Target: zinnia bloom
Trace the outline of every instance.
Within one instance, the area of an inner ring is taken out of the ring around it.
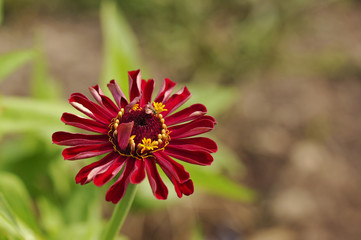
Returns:
[[[62,132],[55,132],[52,137],[53,143],[70,147],[63,150],[62,154],[65,160],[78,160],[106,154],[103,158],[82,168],[76,176],[76,183],[86,184],[92,181],[97,186],[102,186],[121,172],[119,177],[106,193],[106,200],[116,203],[123,197],[129,183],[138,184],[147,176],[153,193],[157,199],[166,199],[168,195],[168,190],[157,170],[157,165],[161,168],[173,184],[178,197],[193,194],[194,186],[189,174],[180,163],[172,159],[173,158],[193,164],[202,165],[210,165],[213,160],[211,153],[217,152],[217,144],[209,138],[195,136],[213,130],[215,123],[215,118],[204,115],[208,112],[203,104],[195,104],[174,113],[181,106],[192,96],[185,86],[173,95],[172,92],[176,84],[166,78],[159,92],[152,102],[152,97],[154,86],[154,80],[142,80],[140,70],[129,72],[129,102],[117,83],[113,80],[107,85],[114,98],[115,103],[102,92],[98,85],[88,89],[98,104],[90,100],[80,92],[72,94],[69,101],[72,106],[88,117],[82,117],[67,112],[62,115],[61,120],[66,124],[95,133],[89,134]]]

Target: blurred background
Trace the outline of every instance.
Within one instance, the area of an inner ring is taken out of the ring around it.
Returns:
[[[102,87],[114,77],[126,90],[128,70],[141,69],[143,78],[155,78],[159,89],[162,78],[169,78],[181,85],[187,85],[193,94],[192,102],[203,102],[219,124],[210,136],[219,143],[219,150],[211,167],[186,166],[195,182],[195,194],[178,200],[173,194],[168,201],[158,201],[152,196],[147,181],[139,190],[132,210],[126,221],[119,239],[304,240],[361,239],[361,197],[360,193],[361,171],[361,2],[357,0],[289,0],[236,0],[221,1],[217,0],[181,1],[159,0],[106,1],[86,0],[71,1],[57,0],[0,0],[0,239],[98,239],[111,214],[113,205],[103,200],[109,184],[99,189],[92,184],[81,186],[75,184],[74,178],[79,168],[95,160],[65,162],[61,157],[61,147],[51,145],[51,133],[66,128],[59,119],[63,111],[77,112],[68,106],[67,99],[73,92],[87,93],[87,88],[99,83]],[[168,184],[171,193],[174,188]]]

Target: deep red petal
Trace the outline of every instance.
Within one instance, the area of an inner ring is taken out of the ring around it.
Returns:
[[[163,200],[167,199],[168,194],[168,190],[166,186],[162,180],[159,174],[154,161],[153,159],[146,158],[145,161],[145,165],[149,182],[154,195],[157,199]]]
[[[98,161],[94,162],[93,163],[82,168],[78,173],[75,178],[76,184],[81,183],[79,184],[83,185],[93,180],[94,176],[98,173],[109,167],[112,163],[118,156],[117,152],[112,152],[107,155]]]
[[[217,151],[217,144],[212,140],[208,138],[202,137],[196,137],[196,138],[176,139],[172,139],[168,146],[171,146],[182,149],[196,151],[206,151],[212,153],[218,152]]]
[[[170,173],[175,177],[178,182],[182,183],[188,180],[190,177],[189,173],[186,171],[182,165],[178,163],[162,152],[153,152],[154,156],[157,158],[157,162],[163,170],[164,172],[168,171]]]
[[[209,165],[213,162],[213,158],[210,154],[210,153],[203,151],[193,151],[181,149],[171,146],[168,145],[165,149],[165,153],[177,159],[190,163],[198,165]]]
[[[142,80],[142,96],[139,103],[140,107],[142,107],[146,104],[150,102],[151,102],[153,90],[154,90],[154,80],[152,79],[147,80],[149,81]]]
[[[142,80],[140,71],[139,69],[135,71],[130,71],[128,72],[129,80],[129,88],[130,102],[135,98],[139,96],[140,96],[141,92],[140,88],[141,86],[141,80]]]
[[[196,119],[202,116],[207,113],[207,110],[205,106],[201,104],[195,104],[171,115],[166,116],[165,119],[165,123],[169,126]]]
[[[115,80],[111,80],[109,84],[107,84],[108,87],[112,94],[115,101],[119,108],[124,108],[128,103],[127,99],[125,95],[121,89],[118,84]]]
[[[111,112],[113,116],[117,116],[116,115],[119,111],[120,110],[109,97],[105,96],[101,90],[98,85],[89,88],[90,92],[99,104],[105,108],[110,112]]]
[[[104,171],[97,173],[94,177],[93,181],[96,186],[101,186],[105,184],[111,180],[116,175],[117,175],[122,168],[127,157],[125,157],[120,155],[115,159],[117,160],[113,161],[111,165]]]
[[[183,194],[187,196],[192,195],[194,191],[194,187],[193,182],[190,178],[188,181],[181,184],[180,185],[180,189]]]
[[[85,145],[81,145],[73,147],[70,147],[63,150],[62,154],[65,160],[74,160],[88,158],[104,154],[113,151],[113,145],[109,142],[104,144]]]
[[[91,118],[92,118],[102,123],[106,124],[110,122],[110,121],[113,117],[111,113],[106,109],[102,107],[99,106],[91,101],[85,96],[79,93],[76,93],[72,94],[69,100],[69,103],[78,110],[80,111]]]
[[[135,166],[135,168],[131,175],[131,179],[130,179],[133,184],[137,184],[141,182],[142,182],[145,177],[145,165],[143,160],[136,159]]]
[[[87,145],[95,144],[100,143],[104,143],[108,142],[109,136],[104,134],[100,135],[89,135],[85,134],[73,133],[58,131],[60,132],[55,132],[52,136],[52,140],[54,144],[66,146]]]
[[[100,123],[90,119],[85,118],[69,113],[63,113],[61,119],[65,124],[80,128],[86,130],[99,133],[107,133],[108,129],[107,130],[108,126],[107,125]]]
[[[126,113],[130,111],[133,107],[134,105],[138,103],[138,102],[141,97],[142,96],[137,96],[139,97],[135,97],[125,108],[125,111]]]
[[[176,93],[171,96],[165,103],[164,101],[165,108],[167,111],[162,112],[162,114],[164,117],[170,114],[177,109],[182,105],[191,97],[191,93],[188,91],[187,87],[184,87]]]
[[[176,83],[172,82],[170,79],[166,78],[165,78],[161,88],[157,96],[154,101],[155,102],[165,102],[169,97],[173,90],[176,85]]]
[[[120,149],[121,150],[125,150],[127,147],[129,143],[129,141],[134,124],[134,122],[130,122],[126,123],[123,123],[119,124],[117,129],[118,135],[118,145]]]
[[[180,199],[183,195],[189,195],[193,193],[194,189],[192,180],[190,179],[182,183],[180,183],[174,176],[174,174],[173,174],[166,169],[165,168],[164,172],[171,181],[173,184],[177,195]]]
[[[214,128],[214,122],[208,118],[207,117],[209,116],[204,116],[202,117],[197,119],[191,122],[179,125],[173,126],[168,128],[169,131],[170,129],[170,135],[172,139],[189,137],[197,135],[208,132]]]
[[[187,182],[182,183],[182,184],[175,181],[172,181],[174,185],[175,189],[176,192],[178,197],[181,198],[183,194],[187,196],[193,194],[194,190],[193,182],[190,178]]]
[[[132,159],[128,159],[126,162],[126,165],[124,170],[121,175],[118,179],[110,188],[107,192],[106,195],[106,200],[114,203],[118,203],[121,200],[125,193],[127,187],[130,181],[130,175],[134,168],[134,163],[136,162]]]

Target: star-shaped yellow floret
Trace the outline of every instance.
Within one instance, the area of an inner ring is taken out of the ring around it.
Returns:
[[[144,138],[142,141],[142,143],[139,143],[138,146],[139,146],[143,149],[141,149],[141,153],[142,153],[147,150],[147,151],[151,150],[155,150],[153,149],[158,148],[158,141],[152,141],[149,137],[148,139]]]
[[[139,104],[134,104],[134,107],[133,105],[132,110],[134,110],[135,111],[140,109],[139,106]]]
[[[160,102],[153,102],[154,109],[157,114],[158,114],[164,111],[167,111],[167,109],[164,109],[165,105]]]

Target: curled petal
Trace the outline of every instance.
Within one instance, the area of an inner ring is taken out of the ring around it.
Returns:
[[[157,96],[154,101],[157,102],[162,102],[164,103],[169,97],[173,90],[176,85],[176,83],[172,82],[170,79],[166,78],[165,78],[161,88]]]
[[[108,87],[112,94],[115,101],[119,108],[124,108],[128,103],[127,99],[125,95],[121,89],[120,88],[117,82],[113,80],[111,80],[109,84],[107,84]]]
[[[119,111],[120,110],[109,97],[105,96],[101,90],[98,85],[97,85],[90,88],[89,87],[90,92],[99,104],[101,105],[114,115],[116,115]]]
[[[78,173],[75,178],[76,184],[80,183],[82,185],[88,183],[93,180],[94,176],[100,172],[101,172],[108,168],[119,155],[115,152],[112,152],[107,155],[98,161],[94,162],[93,163],[82,168]]]
[[[168,145],[165,150],[164,152],[169,155],[175,158],[192,164],[201,165],[209,165],[213,162],[213,158],[210,154],[210,153],[203,151],[194,151],[182,149]]]
[[[142,78],[141,77],[140,71],[139,69],[135,71],[130,71],[128,72],[129,80],[129,89],[130,101],[133,101],[133,99],[139,96],[140,96],[141,92],[140,86],[141,88],[141,82]]]
[[[135,98],[125,107],[125,112],[129,112],[133,107],[134,105],[138,103],[139,99],[142,97],[140,96],[139,96]]]
[[[162,180],[159,174],[154,161],[153,159],[146,158],[145,161],[145,165],[148,178],[151,187],[154,195],[157,199],[163,200],[167,199],[168,194],[168,190],[166,186]]]
[[[164,169],[162,168],[164,172],[171,181],[173,184],[178,197],[180,198],[184,195],[188,195],[192,194],[194,190],[193,183],[191,179],[189,179],[181,183],[175,176],[174,172],[173,172],[168,169],[164,168]]]
[[[194,191],[194,187],[193,182],[190,178],[189,180],[183,183],[179,183],[173,180],[172,181],[174,185],[175,189],[176,192],[178,197],[181,198],[183,194],[187,196],[192,195]]]
[[[211,119],[207,118],[209,116],[204,116],[202,117],[197,119],[191,122],[179,125],[173,126],[168,128],[171,132],[170,131],[170,136],[174,139],[179,138],[183,138],[197,135],[208,132],[214,128],[214,123]]]
[[[142,92],[142,96],[139,103],[140,107],[142,107],[146,104],[150,102],[151,102],[153,90],[154,90],[154,80],[152,79],[147,80],[149,81],[142,80],[142,84],[141,86]]]
[[[135,162],[135,168],[131,175],[131,181],[133,184],[137,184],[141,182],[142,182],[145,177],[145,164],[143,160],[136,159]]]
[[[111,180],[116,175],[117,175],[123,166],[124,162],[128,158],[120,155],[115,159],[117,160],[113,161],[111,165],[106,169],[100,172],[95,175],[93,181],[96,186],[101,186],[105,184]]]
[[[189,173],[186,171],[182,165],[178,163],[162,152],[155,152],[154,155],[157,159],[157,161],[160,166],[163,170],[165,172],[169,172],[178,182],[182,183],[188,180],[190,177]]]
[[[107,133],[108,129],[107,131],[108,126],[104,124],[100,123],[90,119],[85,118],[69,113],[63,113],[61,119],[65,124],[80,128],[86,130],[99,133]]]
[[[162,113],[164,117],[170,114],[177,109],[187,101],[191,96],[191,94],[187,88],[188,87],[184,87],[176,93],[171,96],[165,103],[164,101],[166,111]]]
[[[114,203],[118,203],[121,200],[125,193],[127,187],[130,181],[130,175],[134,167],[134,162],[132,159],[128,159],[128,161],[126,161],[126,165],[124,170],[118,179],[110,188],[107,192],[106,195],[106,200]]]
[[[102,123],[108,123],[113,117],[112,113],[107,110],[107,109],[103,108],[92,102],[85,96],[79,93],[76,93],[72,94],[69,100],[69,103],[74,107],[86,115]]]
[[[171,115],[166,116],[165,119],[167,125],[170,126],[176,124],[193,120],[198,118],[202,116],[207,113],[207,110],[205,106],[201,104],[194,104],[178,112]]]
[[[213,153],[217,152],[217,144],[212,140],[208,138],[202,137],[196,137],[196,138],[176,139],[172,139],[172,140],[169,144],[169,146],[172,146],[181,149],[189,150],[194,151],[204,151],[208,152]]]
[[[119,124],[117,129],[118,135],[118,143],[120,150],[124,150],[127,148],[131,134],[134,124],[134,122],[131,122],[127,123],[123,123]]]
[[[63,150],[62,154],[65,160],[74,160],[88,158],[104,154],[113,151],[113,147],[111,143],[107,143],[103,144],[85,145],[74,146],[76,147],[70,147]]]
[[[92,135],[73,133],[66,132],[58,131],[60,132],[55,132],[52,136],[52,140],[54,144],[66,146],[86,145],[90,145],[99,143],[103,143],[108,142],[109,137],[105,134],[99,135]]]

